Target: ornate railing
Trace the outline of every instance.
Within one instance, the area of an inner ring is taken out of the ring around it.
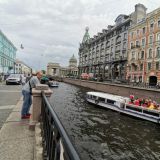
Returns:
[[[42,93],[42,98],[41,119],[42,132],[43,150],[43,158],[47,160],[80,160],[79,156],[76,151],[71,142],[63,126],[53,108],[50,104],[47,98],[43,92]]]

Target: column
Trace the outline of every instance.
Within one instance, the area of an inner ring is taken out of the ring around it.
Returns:
[[[42,99],[42,91],[44,91],[47,98],[49,99],[51,95],[53,92],[53,91],[49,89],[48,85],[40,84],[38,85],[37,85],[35,89],[32,89],[32,94],[33,98],[32,103],[32,109],[31,113],[32,113],[30,121],[29,129],[34,130],[35,128],[36,123],[39,122],[41,113]]]

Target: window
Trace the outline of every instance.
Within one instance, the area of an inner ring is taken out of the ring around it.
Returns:
[[[150,39],[149,43],[150,41],[150,44],[153,43],[153,36],[150,36],[149,40]]]
[[[135,71],[137,71],[138,67],[136,65],[135,67]]]
[[[156,70],[159,70],[159,62],[156,62]]]
[[[145,26],[142,30],[143,36],[145,33]]]
[[[131,38],[133,38],[134,34],[134,32],[131,33]]]
[[[124,42],[123,45],[123,49],[126,49],[126,42]]]
[[[140,46],[139,41],[136,41],[136,47],[139,47]]]
[[[121,37],[119,35],[116,39],[116,43],[120,43],[121,41]]]
[[[140,55],[141,56],[139,52],[138,53],[138,59],[140,59]]]
[[[153,31],[154,24],[152,24],[154,23],[150,24],[150,31]]]
[[[131,49],[134,48],[134,44],[132,42],[131,45]]]
[[[113,39],[111,39],[111,44],[113,44]]]
[[[152,58],[152,49],[149,49],[149,51],[148,58]]]
[[[143,64],[140,64],[140,71],[144,70],[143,69]]]
[[[148,66],[148,70],[151,70],[151,63],[149,61]]]
[[[160,33],[158,33],[157,36],[157,41],[160,41]]]
[[[135,52],[132,52],[131,59],[135,59]]]
[[[111,47],[111,54],[113,51],[113,47]]]
[[[110,42],[108,40],[106,43],[106,47],[109,47],[110,46]]]
[[[158,28],[160,28],[160,20],[158,20]]]
[[[141,59],[144,59],[144,51],[142,51],[141,54]]]
[[[160,46],[159,48],[158,46],[157,51],[156,57],[159,58],[160,58]]]
[[[124,33],[124,40],[128,39],[127,38],[127,33]]]
[[[120,45],[119,45],[117,46],[116,47],[116,51],[120,51]]]
[[[145,46],[145,39],[142,39],[142,46]]]

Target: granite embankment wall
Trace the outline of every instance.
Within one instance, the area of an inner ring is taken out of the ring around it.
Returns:
[[[115,84],[106,83],[100,82],[90,81],[75,79],[64,78],[63,80],[64,82],[79,86],[90,88],[92,90],[94,90],[109,93],[118,95],[123,96],[130,97],[128,96],[132,94],[136,97],[147,98],[151,98],[153,100],[158,101],[156,102],[160,103],[160,90],[156,89],[147,89],[135,87],[125,85]]]

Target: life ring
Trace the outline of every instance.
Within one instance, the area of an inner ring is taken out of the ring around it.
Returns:
[[[95,100],[95,104],[98,105],[99,101],[100,100]]]

